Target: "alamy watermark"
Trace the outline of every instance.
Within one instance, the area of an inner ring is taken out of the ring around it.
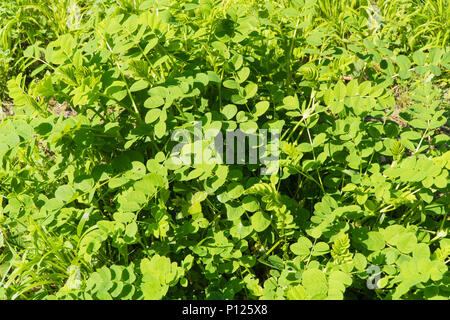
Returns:
[[[80,289],[81,285],[81,271],[79,267],[74,265],[70,265],[67,270],[69,277],[67,280],[66,284],[67,288],[73,290]]]
[[[77,4],[76,1],[71,1],[68,6],[67,8],[66,19],[67,17],[66,24],[68,29],[71,30],[79,29],[81,26],[83,15],[81,12],[80,8]]]
[[[178,142],[172,150],[171,157],[171,161],[175,164],[182,164],[186,165],[199,164],[240,164],[261,165],[260,172],[263,175],[269,175],[276,174],[279,169],[279,158],[280,130],[274,129],[255,129],[251,131],[242,131],[241,129],[231,130],[226,130],[225,134],[219,129],[211,128],[204,130],[200,121],[194,121],[193,132],[186,129],[178,129],[173,132],[171,137],[172,141]]]
[[[378,5],[374,4],[371,4],[373,5],[367,7],[366,10],[368,17],[367,21],[367,25],[370,30],[377,30],[381,28],[382,26],[382,18],[380,9]]]
[[[368,289],[372,290],[376,289],[380,289],[378,285],[378,283],[381,278],[381,268],[375,265],[370,265],[368,268],[367,266],[366,273],[370,275],[369,276],[366,282],[366,285]]]

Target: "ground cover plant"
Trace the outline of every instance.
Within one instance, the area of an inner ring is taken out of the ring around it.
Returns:
[[[448,264],[450,251],[448,232],[450,151],[448,146],[450,5],[447,0],[347,1],[313,0],[260,1],[168,0],[7,0],[0,3],[0,97],[2,104],[0,123],[0,299],[448,299],[450,295]],[[279,133],[279,139],[273,136],[264,155],[271,161],[252,163],[233,154],[221,162],[195,161],[196,150],[211,150],[208,140],[196,140],[182,148],[182,153],[194,161],[176,162],[171,156],[179,141],[173,137],[176,131],[197,139],[203,130],[256,133],[263,129]]]

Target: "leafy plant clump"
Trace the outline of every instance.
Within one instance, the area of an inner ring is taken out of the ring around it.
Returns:
[[[4,78],[0,124],[0,299],[450,299],[448,263],[450,251],[448,232],[450,151],[448,134],[450,50],[448,21],[450,5],[445,0],[365,1],[292,0],[288,1],[142,0],[53,1],[14,0],[0,5],[1,70]],[[276,161],[252,163],[232,153],[223,162],[196,161],[194,150],[210,150],[204,140],[185,145],[181,150],[190,162],[176,162],[171,156],[180,141],[174,138],[175,131],[197,138],[203,131],[256,133],[265,130],[280,132],[265,154]],[[44,17],[45,23],[35,26],[35,17]],[[8,17],[27,13],[28,20]]]

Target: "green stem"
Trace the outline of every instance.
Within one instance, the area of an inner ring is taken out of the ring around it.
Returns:
[[[290,44],[286,66],[287,82],[286,86],[289,91],[291,88],[292,75],[291,60],[293,50],[295,42],[297,32],[299,23],[300,22],[300,18],[298,18],[296,22],[296,25],[293,34]]]

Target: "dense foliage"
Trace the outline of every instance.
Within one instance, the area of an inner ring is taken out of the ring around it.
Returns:
[[[0,97],[3,106],[0,127],[0,299],[448,299],[450,295],[448,265],[450,252],[448,175],[450,167],[448,112],[450,6],[446,0],[348,1],[314,0],[251,1],[247,0],[83,0],[7,0],[0,3]],[[266,175],[260,173],[261,164],[175,163],[169,158],[175,144],[171,134],[181,128],[193,133],[198,120],[204,129],[254,131],[258,129],[280,130],[279,170]]]

